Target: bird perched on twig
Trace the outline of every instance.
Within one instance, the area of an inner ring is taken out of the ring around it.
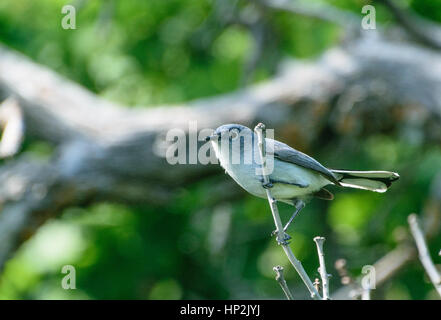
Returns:
[[[295,206],[295,211],[284,228],[284,232],[305,205],[305,200],[314,197],[329,200],[334,198],[333,194],[324,187],[328,185],[361,189],[377,192],[385,192],[399,177],[398,173],[387,171],[360,171],[336,170],[327,168],[311,157],[281,142],[269,138],[265,138],[266,164],[271,170],[269,177],[270,182],[266,185],[262,184],[261,165],[259,158],[258,137],[252,130],[245,126],[238,124],[227,124],[219,127],[206,140],[211,142],[217,158],[224,169],[240,186],[250,193],[261,198],[266,198],[265,188],[271,188],[272,195],[275,199]]]

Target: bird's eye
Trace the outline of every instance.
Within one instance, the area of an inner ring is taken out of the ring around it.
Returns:
[[[239,135],[237,131],[238,130],[233,130],[230,132],[230,136],[232,140],[236,140],[237,139]]]

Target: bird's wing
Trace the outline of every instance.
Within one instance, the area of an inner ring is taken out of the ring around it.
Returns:
[[[337,179],[333,173],[317,161],[311,157],[301,152],[296,150],[285,144],[278,141],[267,138],[267,153],[269,154],[273,153],[275,158],[285,162],[292,163],[299,166],[312,170],[320,174],[335,184],[340,185]],[[270,147],[273,143],[273,148]]]

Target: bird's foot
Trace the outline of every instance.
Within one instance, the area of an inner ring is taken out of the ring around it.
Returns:
[[[278,232],[279,231],[275,230],[271,233],[271,236],[277,236],[277,238],[276,238],[279,245],[287,245],[291,242],[289,241],[293,238],[291,236],[283,231],[283,236],[281,237],[278,236]]]
[[[270,182],[266,183],[262,183],[262,187],[265,189],[269,189],[273,187],[274,185]]]
[[[259,180],[262,185],[263,188],[265,189],[269,189],[273,187],[274,186],[272,182],[271,181],[271,180],[266,183],[265,183],[263,178],[260,178]]]

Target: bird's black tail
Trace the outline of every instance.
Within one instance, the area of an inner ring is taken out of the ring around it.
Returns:
[[[358,171],[336,170],[331,170],[335,176],[342,186],[347,187],[368,190],[382,193],[386,191],[390,186],[393,182],[399,179],[399,175],[395,172],[383,171]]]

